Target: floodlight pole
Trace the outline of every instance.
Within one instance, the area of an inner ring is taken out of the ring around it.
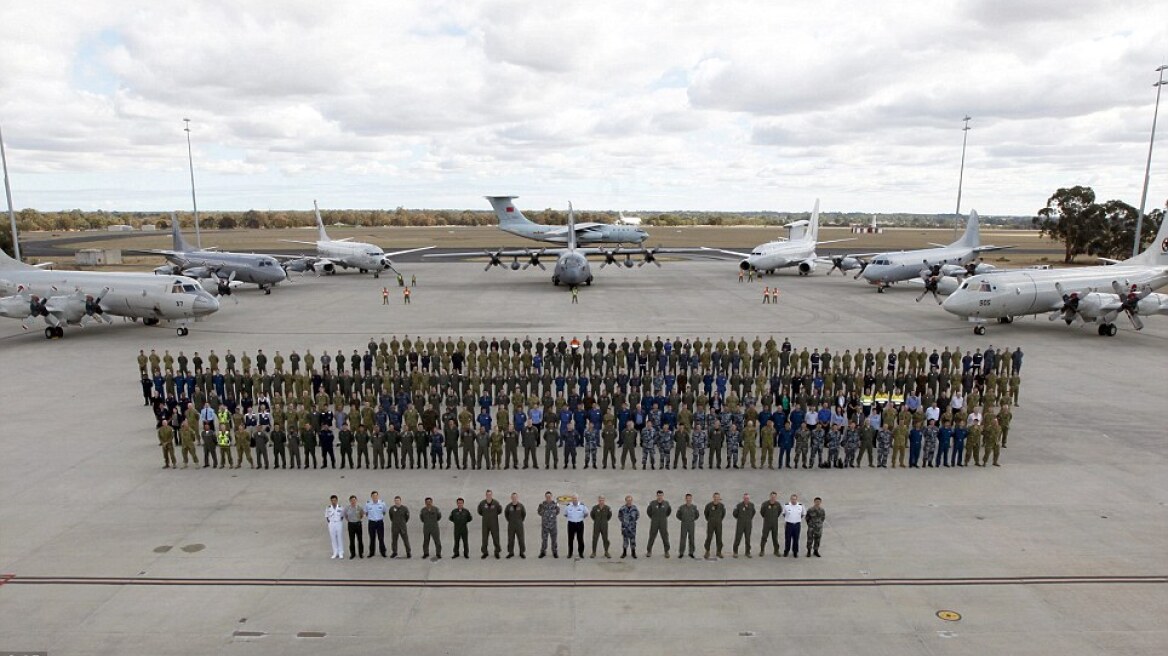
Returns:
[[[964,122],[961,161],[959,173],[959,183],[955,215],[956,215],[954,226],[954,241],[957,237],[957,231],[961,221],[960,209],[961,203],[963,180],[963,174],[966,151],[968,131],[970,130],[969,123],[971,117],[967,115],[963,119]]]
[[[1143,220],[1145,215],[1144,211],[1148,192],[1150,177],[1150,170],[1158,116],[1158,107],[1162,88],[1164,84],[1164,71],[1168,69],[1168,65],[1162,65],[1155,70],[1159,73],[1159,81],[1154,85],[1157,89],[1151,133],[1141,196],[1134,239],[1132,257],[1138,255],[1140,251]]]
[[[21,261],[21,253],[12,198],[6,159],[6,152],[4,146],[2,134],[2,130],[0,130],[0,160],[2,160],[5,191],[7,203],[8,217],[9,215],[14,256],[17,261]]]
[[[190,174],[192,203],[193,207],[195,231],[196,235],[196,247],[201,250],[201,245],[200,222],[198,213],[195,189],[195,181],[193,169],[193,160],[190,136],[190,118],[183,118],[185,125],[184,130],[186,134],[188,149],[188,158]]]

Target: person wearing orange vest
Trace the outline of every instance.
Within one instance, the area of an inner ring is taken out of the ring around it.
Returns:
[[[411,292],[409,286],[403,288],[403,304],[410,304],[410,300]]]
[[[382,292],[382,297],[383,305],[388,305],[389,291],[387,287],[383,287]]]
[[[770,304],[770,290],[769,286],[764,288],[763,297],[763,304]]]
[[[771,304],[775,305],[778,303],[779,291],[777,287],[771,288]]]

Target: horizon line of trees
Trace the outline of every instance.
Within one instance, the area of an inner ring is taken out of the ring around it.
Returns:
[[[1101,203],[1097,202],[1094,190],[1086,185],[1058,189],[1048,200],[1045,207],[1039,209],[1031,224],[1040,231],[1040,235],[1064,243],[1064,263],[1072,263],[1078,254],[1114,259],[1125,259],[1131,256],[1139,210],[1121,200],[1111,200]],[[1138,251],[1142,251],[1154,238],[1164,218],[1164,209],[1158,208],[1145,214]]]

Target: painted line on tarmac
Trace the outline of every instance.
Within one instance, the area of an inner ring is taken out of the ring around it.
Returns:
[[[651,580],[589,579],[428,580],[422,579],[318,579],[97,577],[66,577],[3,575],[0,585],[165,586],[302,587],[433,588],[688,588],[789,587],[887,587],[910,586],[995,586],[1012,585],[1167,584],[1168,576],[1054,576],[1030,577],[911,578],[861,579],[703,579]]]

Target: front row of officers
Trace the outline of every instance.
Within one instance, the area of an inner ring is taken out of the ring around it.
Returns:
[[[723,558],[722,526],[728,512],[736,522],[732,556],[737,559],[742,546],[748,559],[752,557],[752,534],[756,515],[762,518],[762,533],[758,554],[764,556],[769,536],[774,555],[779,556],[779,525],[783,524],[783,556],[799,557],[801,525],[807,523],[806,555],[818,557],[826,513],[818,496],[809,509],[799,502],[798,495],[791,495],[788,503],[780,503],[777,492],[771,492],[768,500],[757,507],[748,493],[729,512],[718,493],[700,511],[691,494],[685,494],[685,502],[674,511],[661,489],[643,511],[649,520],[649,534],[644,556],[650,558],[657,538],[661,540],[665,559],[670,557],[669,519],[674,518],[681,524],[677,556],[695,558],[695,527],[700,518],[705,520],[704,558]],[[373,490],[368,501],[360,505],[356,496],[349,496],[348,505],[341,505],[334,494],[324,513],[334,559],[344,559],[344,534],[347,527],[350,559],[388,555],[385,542],[385,521],[390,523],[391,558],[412,558],[409,534],[410,509],[397,496],[389,506]],[[609,525],[614,513],[602,495],[590,509],[572,494],[568,503],[561,505],[549,490],[535,510],[541,526],[539,558],[559,557],[559,515],[566,517],[568,558],[584,558],[585,520],[591,523],[591,558],[596,558],[600,546],[605,558],[610,558]],[[500,522],[507,524],[507,558],[526,558],[525,523],[528,511],[515,492],[505,506],[495,499],[489,489],[475,509],[481,526],[481,559],[489,558],[492,545],[494,558],[501,558]],[[417,516],[422,526],[422,558],[442,559],[440,527],[444,515],[429,496]],[[621,558],[637,558],[637,532],[641,511],[630,494],[616,510],[622,538]],[[446,518],[453,526],[453,558],[469,558],[469,526],[475,518],[460,497]],[[367,523],[369,546],[365,552],[363,522]]]
[[[971,461],[977,466],[999,465],[1000,448],[1005,447],[1010,415],[990,415],[983,427],[979,413],[967,420],[930,419],[923,425],[904,422],[889,426],[869,419],[858,429],[853,419],[846,428],[792,428],[789,422],[777,433],[770,424],[762,429],[761,458],[758,446],[759,431],[750,421],[740,435],[734,427],[725,432],[716,420],[710,431],[655,429],[650,421],[638,434],[631,421],[619,437],[612,427],[597,431],[589,424],[584,441],[584,468],[597,468],[598,451],[604,468],[617,466],[616,452],[619,448],[622,470],[629,462],[635,470],[639,440],[642,468],[663,468],[705,467],[722,469],[724,447],[729,468],[739,469],[746,465],[775,468],[776,440],[778,448],[778,468],[859,467],[866,456],[868,466],[887,467],[891,456],[892,467],[908,467],[964,466]],[[564,467],[576,468],[579,445],[573,423],[563,432],[549,424],[542,435],[532,426],[522,432],[457,429],[451,421],[445,430],[415,431],[408,433],[350,430],[347,423],[335,436],[331,429],[313,430],[309,424],[291,434],[265,426],[250,430],[239,424],[231,431],[226,419],[217,431],[212,422],[204,422],[201,437],[205,466],[240,468],[245,458],[252,468],[269,468],[269,445],[277,468],[337,467],[336,448],[339,444],[341,468],[439,468],[504,469],[519,468],[519,447],[523,447],[523,468],[538,468],[537,448],[544,442],[544,468],[559,467],[559,446],[563,451]],[[177,435],[167,423],[157,430],[166,468],[177,467],[175,445],[181,445],[184,469],[191,459],[197,466],[196,433],[185,420]]]

